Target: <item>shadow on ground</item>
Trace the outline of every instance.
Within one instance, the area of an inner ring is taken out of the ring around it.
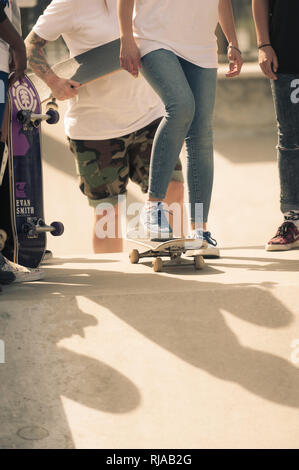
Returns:
[[[138,332],[187,363],[221,380],[233,382],[263,399],[290,407],[299,408],[299,371],[287,361],[275,355],[253,349],[242,344],[226,322],[223,311],[251,324],[271,329],[284,328],[293,321],[292,313],[270,292],[273,285],[236,284],[226,285],[208,281],[201,282],[162,275],[95,270],[71,269],[47,267],[47,282],[6,288],[7,297],[13,297],[16,290],[22,289],[22,307],[14,305],[14,313],[9,312],[13,302],[3,302],[0,320],[2,336],[7,339],[9,360],[2,370],[1,397],[7,397],[2,406],[2,418],[9,418],[15,438],[16,429],[29,423],[39,423],[63,442],[62,447],[73,447],[72,441],[60,399],[61,395],[90,408],[109,413],[127,413],[140,405],[140,394],[138,387],[120,372],[97,359],[57,346],[60,340],[75,335],[84,335],[84,328],[96,327],[101,331],[101,326],[93,315],[84,313],[78,306],[76,294],[88,298],[97,306],[107,309]],[[2,436],[2,447],[11,445],[12,436]],[[116,349],[121,348],[118,335],[114,338],[112,331],[109,342],[116,341]],[[18,436],[16,446],[27,447]],[[19,343],[18,352],[13,348]],[[41,298],[48,299],[41,304]],[[9,344],[14,345],[10,351]]]

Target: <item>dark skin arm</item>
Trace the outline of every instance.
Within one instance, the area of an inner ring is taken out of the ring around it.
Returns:
[[[10,87],[15,81],[19,80],[22,81],[24,77],[25,71],[27,67],[26,51],[24,41],[18,33],[8,18],[0,23],[0,36],[10,47],[12,52],[13,58],[14,67],[13,72],[10,79]]]
[[[269,0],[252,0],[252,7],[256,30],[258,46],[271,43],[270,39],[269,22]],[[274,80],[277,80],[278,61],[277,55],[271,45],[260,48],[259,51],[259,64],[261,69],[265,75],[267,77]]]
[[[28,59],[28,63],[33,72],[45,82],[50,87],[53,94],[58,100],[64,100],[69,99],[78,94],[77,90],[81,83],[59,77],[53,71],[47,61],[44,50],[47,43],[48,42],[32,31],[27,37],[25,41]]]

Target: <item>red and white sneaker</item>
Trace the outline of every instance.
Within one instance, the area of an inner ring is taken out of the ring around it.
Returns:
[[[297,248],[299,248],[299,231],[294,223],[286,221],[279,227],[275,236],[267,243],[266,248],[267,251],[285,251]]]

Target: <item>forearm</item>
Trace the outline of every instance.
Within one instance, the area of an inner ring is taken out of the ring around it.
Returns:
[[[118,16],[120,28],[120,32],[121,38],[129,38],[133,37],[133,13],[135,0],[118,0]]]
[[[6,19],[0,23],[0,38],[4,40],[13,50],[17,50],[21,52],[25,52],[25,47],[23,39],[21,37],[12,24],[9,19]]]
[[[27,37],[25,41],[26,49],[27,53],[28,63],[33,72],[42,79],[50,86],[57,77],[49,65],[45,56],[44,48],[48,42],[37,35],[32,31]]]
[[[259,46],[263,44],[270,44],[269,20],[269,0],[253,0],[252,3],[253,14],[255,25],[257,37],[257,41]]]
[[[232,46],[238,47],[238,42],[236,34],[234,19],[233,11],[232,7],[231,0],[219,0],[219,23],[226,38],[229,44],[234,45]]]

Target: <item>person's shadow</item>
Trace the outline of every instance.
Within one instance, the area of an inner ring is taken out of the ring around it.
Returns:
[[[115,342],[115,347],[119,352],[119,335],[108,337],[104,327],[92,316],[81,311],[74,296],[83,296],[93,301],[95,312],[103,307],[155,343],[188,363],[224,381],[234,382],[250,392],[269,401],[291,407],[299,408],[299,370],[289,362],[277,355],[257,350],[242,344],[226,322],[225,317],[228,313],[258,327],[273,329],[284,328],[292,322],[293,316],[287,309],[271,292],[271,285],[234,284],[227,285],[211,281],[218,269],[206,267],[205,274],[211,274],[201,282],[199,273],[198,281],[143,272],[127,273],[98,269],[82,270],[77,264],[76,269],[51,266],[46,268],[47,274],[45,283],[6,288],[7,298],[13,298],[14,290],[22,288],[23,303],[17,312],[0,319],[0,324],[7,326],[5,338],[9,341],[10,335],[27,336],[26,346],[15,352],[16,338],[10,352],[13,362],[7,361],[7,373],[1,381],[2,395],[9,397],[9,391],[13,390],[11,408],[15,416],[14,422],[20,429],[28,423],[36,423],[46,429],[59,447],[70,447],[74,446],[61,403],[61,396],[90,408],[110,413],[127,413],[138,407],[141,399],[139,389],[130,379],[101,361],[100,354],[94,359],[94,352],[97,345],[101,351],[101,340]],[[59,340],[82,333],[86,327],[99,328],[99,342],[90,348],[80,341],[80,351],[84,346],[85,356],[59,345]],[[13,441],[15,446],[32,447],[32,441],[21,441],[19,437]],[[11,437],[6,441],[0,437],[0,446],[9,446]],[[42,308],[37,307],[41,298],[47,299]],[[181,273],[190,268],[184,267],[177,273]],[[136,356],[142,355],[142,350],[138,350]],[[16,389],[19,402],[15,401]],[[126,338],[122,338],[125,349]]]
[[[85,329],[93,327],[102,328],[94,316],[84,313],[78,306],[77,300],[73,297],[69,297],[66,302],[62,297],[55,299],[50,299],[41,306],[40,299],[20,302],[0,300],[0,336],[5,342],[6,364],[0,364],[0,419],[1,423],[0,436],[0,449],[25,448],[75,448],[74,443],[61,399],[81,404],[88,408],[116,414],[128,413],[137,407],[140,401],[139,391],[132,381],[120,372],[89,353],[87,345],[85,354],[58,345],[61,340],[77,335],[81,352]],[[42,288],[38,283],[20,287],[33,292]],[[16,287],[5,288],[5,293],[20,288]],[[86,430],[88,422],[79,424]],[[77,278],[77,292],[80,287]],[[68,282],[67,275],[64,282]]]

